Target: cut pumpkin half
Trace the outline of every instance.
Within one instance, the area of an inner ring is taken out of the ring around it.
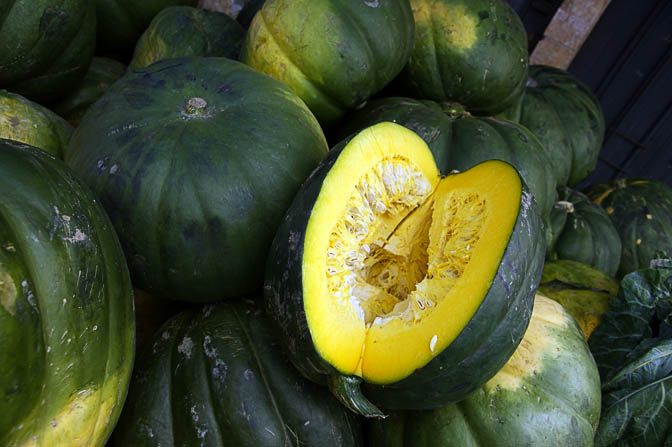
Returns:
[[[333,149],[300,190],[275,240],[268,260],[266,289],[267,309],[280,327],[292,360],[305,375],[320,381],[319,375],[327,373],[332,389],[348,406],[365,415],[373,408],[359,405],[358,380],[375,385],[367,388],[371,398],[387,408],[422,408],[448,404],[491,378],[514,351],[527,325],[543,258],[543,241],[537,208],[514,167],[500,161],[487,161],[465,172],[441,178],[429,148],[416,134],[396,124],[383,123],[370,127]],[[473,363],[470,377],[448,377],[468,363]],[[419,392],[433,381],[434,397]]]

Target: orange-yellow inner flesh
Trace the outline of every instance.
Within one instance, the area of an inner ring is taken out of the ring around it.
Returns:
[[[488,291],[516,220],[521,196],[521,184],[516,170],[501,162],[488,162],[466,172],[441,179],[424,152],[419,162],[416,154],[383,151],[364,152],[363,146],[352,162],[333,167],[327,179],[338,179],[341,172],[351,174],[332,183],[325,180],[308,227],[304,249],[304,306],[314,344],[322,357],[344,374],[358,375],[373,383],[394,383],[427,363],[453,341],[472,317]],[[391,143],[379,137],[373,143],[387,149]]]

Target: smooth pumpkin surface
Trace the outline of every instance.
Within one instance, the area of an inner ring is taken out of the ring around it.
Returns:
[[[97,200],[63,163],[42,150],[8,140],[0,140],[0,413],[0,445],[13,447],[68,446],[76,447],[103,446],[117,420],[128,389],[134,355],[134,320],[132,288],[123,253],[111,223]]]
[[[413,46],[413,18],[408,0],[364,1],[336,0],[267,0],[252,21],[241,54],[241,60],[255,69],[285,83],[305,102],[321,123],[328,125],[335,124],[347,111],[358,107],[398,75],[408,59]]]
[[[127,257],[135,286],[159,297],[200,301],[214,301],[254,292],[262,288],[264,262],[275,232],[300,185],[328,151],[325,138],[315,118],[297,96],[281,83],[242,64],[225,58],[185,58],[160,61],[149,67],[129,73],[113,84],[91,108],[75,131],[66,152],[66,162],[99,196],[115,227]]]
[[[335,147],[299,191],[274,241],[268,260],[265,293],[268,312],[279,326],[294,363],[305,375],[319,381],[322,374],[357,377],[372,385],[365,393],[385,408],[430,408],[452,399],[458,400],[492,376],[514,350],[528,321],[533,287],[539,277],[544,246],[538,212],[530,193],[525,189],[515,169],[501,161],[489,161],[460,174],[441,177],[428,148],[416,134],[394,123],[380,123],[364,130],[348,142]],[[480,355],[490,348],[487,360]]]
[[[601,396],[599,374],[594,360],[580,331],[571,315],[560,304],[537,294],[529,326],[518,348],[503,368],[481,388],[460,403],[431,411],[398,413],[383,421],[370,421],[368,445],[372,447],[404,447],[454,446],[465,447],[502,445],[521,446],[553,445],[592,446],[600,414]]]

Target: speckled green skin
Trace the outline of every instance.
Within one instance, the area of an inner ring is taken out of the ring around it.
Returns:
[[[553,236],[553,243],[549,250],[549,258],[572,260],[587,264],[611,276],[615,276],[620,262],[621,252],[621,242],[619,234],[604,209],[590,201],[586,195],[580,192],[561,185],[558,189],[558,200],[553,207],[550,218]]]
[[[102,446],[109,435],[120,413],[130,379],[134,350],[134,317],[132,292],[128,270],[116,234],[102,208],[86,187],[75,178],[61,161],[36,148],[7,140],[0,140],[0,414],[0,446]],[[67,406],[73,399],[77,406]]]
[[[164,9],[157,14],[137,42],[133,56],[129,64],[129,70],[133,70],[146,67],[159,60],[179,57],[202,56],[226,57],[232,59],[238,59],[241,45],[245,35],[245,31],[240,24],[226,14],[189,7],[176,6]]]
[[[496,274],[477,312],[453,343],[427,364],[402,381],[387,386],[365,385],[362,390],[367,399],[384,409],[421,409],[436,408],[462,399],[479,387],[501,368],[518,345],[528,323],[535,291],[541,275],[545,248],[542,226],[536,203],[526,188],[522,196],[518,217]],[[304,294],[302,266],[306,229],[321,187],[339,155],[348,145],[345,141],[332,149],[325,159],[302,186],[277,233],[268,256],[264,294],[267,312],[278,329],[282,342],[294,364],[304,376],[319,383],[325,383],[327,377],[340,374],[323,360],[314,348],[303,305]]]
[[[669,255],[672,250],[672,188],[658,181],[639,178],[621,178],[611,182],[594,185],[586,191],[586,195],[605,209],[620,236],[622,245],[620,265],[616,274],[621,277],[632,271],[649,267],[650,260],[655,259],[655,252],[659,250],[665,251]]]
[[[91,105],[106,91],[108,87],[125,73],[127,68],[124,64],[114,59],[103,57],[94,57],[91,62],[82,81],[75,86],[69,93],[57,103],[51,106],[52,110],[61,116],[73,125],[77,125]]]
[[[63,153],[73,130],[72,126],[52,111],[41,105],[16,94],[0,89],[0,138],[8,139],[34,146],[47,152],[60,159],[64,158]]]
[[[564,315],[562,320],[569,324],[553,325],[557,322],[549,319],[548,323],[555,326],[545,334],[545,347],[524,338],[522,343],[530,343],[525,347],[541,356],[541,367],[533,371],[527,369],[519,372],[520,386],[515,389],[483,387],[458,404],[427,412],[413,412],[397,413],[383,421],[370,422],[368,446],[373,447],[463,447],[518,446],[525,447],[548,446],[591,446],[599,418],[601,400],[599,375],[596,366],[583,335],[573,319],[563,308],[559,307]],[[492,382],[500,379],[497,375]]]
[[[473,116],[466,112],[463,107],[457,104],[422,101],[406,98],[384,98],[371,101],[366,107],[349,115],[341,127],[341,131],[346,135],[382,121],[391,121],[402,125],[417,133],[430,147],[440,171],[444,175],[455,169],[463,171],[483,161],[490,159],[500,159],[509,163],[515,167],[535,197],[542,218],[547,222],[556,196],[555,181],[549,159],[537,138],[526,129],[510,121]]]
[[[587,86],[564,70],[542,65],[530,66],[519,122],[531,130],[543,144],[552,161],[552,165],[559,185],[573,186],[590,175],[595,168],[604,137],[605,129],[604,117],[599,101]]]
[[[112,447],[205,446],[325,446],[360,446],[362,442],[360,421],[323,388],[301,377],[284,355],[263,313],[250,303],[239,301],[185,311],[171,319],[158,331],[138,362],[122,417],[113,437]]]
[[[95,5],[90,0],[5,0],[0,6],[0,88],[4,88],[41,103],[54,101],[63,96],[78,82],[82,79],[94,53],[96,28]]]
[[[178,5],[191,6],[196,6],[198,0],[90,0],[95,4],[98,23],[98,43],[106,48],[124,53],[132,52],[137,40],[147,27],[156,14],[165,8]]]
[[[413,18],[408,0],[268,0],[252,21],[241,54],[241,60],[257,70],[283,81],[302,98],[321,123],[331,125],[339,120],[345,112],[359,106],[398,75],[407,61],[413,46]]]
[[[411,96],[436,101],[452,101],[464,104],[470,112],[480,115],[493,115],[511,107],[523,93],[528,66],[527,36],[521,20],[511,6],[503,0],[411,0],[415,22],[415,47],[401,77],[411,90]]]
[[[326,141],[317,121],[301,101],[283,84],[238,62],[223,58],[187,58],[160,61],[147,68],[129,73],[110,87],[91,108],[75,131],[65,156],[66,162],[98,194],[116,229],[127,257],[135,285],[156,296],[205,302],[251,293],[262,288],[264,262],[275,232],[300,185],[327,152]],[[202,110],[187,106],[194,97],[207,103]]]

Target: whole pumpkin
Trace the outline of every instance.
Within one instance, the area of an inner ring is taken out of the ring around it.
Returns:
[[[0,446],[35,446],[103,447],[116,422],[127,393],[133,361],[135,332],[132,290],[128,271],[118,239],[108,218],[97,200],[61,161],[34,147],[6,140],[0,140],[0,414]]]

